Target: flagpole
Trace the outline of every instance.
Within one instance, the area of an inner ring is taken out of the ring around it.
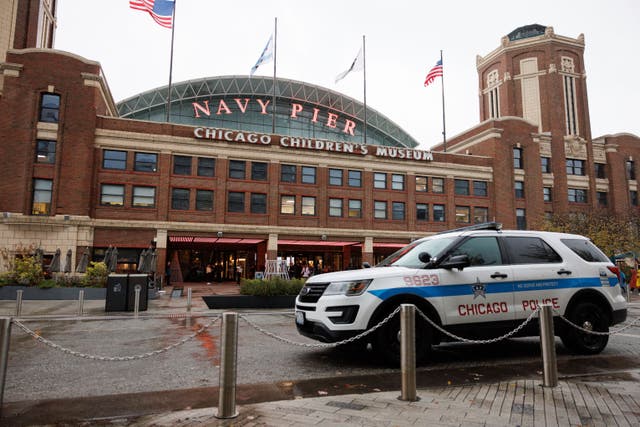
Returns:
[[[275,17],[274,26],[274,41],[273,64],[274,64],[273,69],[273,84],[272,107],[272,134],[275,134],[276,122],[276,88],[277,80],[276,82],[277,56],[277,17]]]
[[[448,151],[447,150],[446,129],[445,112],[445,108],[444,85],[444,72],[442,72],[441,75],[441,80],[442,86],[441,84],[442,92],[442,106],[443,128],[443,142],[444,152]],[[441,57],[440,59],[440,63],[443,68],[443,57],[442,50],[440,50]]]
[[[365,40],[365,35],[363,35],[362,47],[363,59],[363,88],[364,96],[363,94],[364,112],[364,123],[363,142],[366,146],[367,142],[367,109],[366,86],[366,63]]]
[[[171,24],[172,32],[171,37],[170,60],[169,78],[168,93],[166,113],[166,122],[170,121],[171,104],[172,80],[172,71],[173,61],[174,41],[175,19],[175,15],[176,5],[177,1],[174,1],[173,13],[172,20],[172,26]]]

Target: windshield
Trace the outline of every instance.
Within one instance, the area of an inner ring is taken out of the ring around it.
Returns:
[[[458,239],[457,236],[438,238],[416,241],[402,248],[380,262],[376,267],[392,266],[401,266],[411,268],[424,268],[426,263],[419,261],[419,253],[427,252],[433,258],[437,258],[443,250],[447,248],[452,243]]]

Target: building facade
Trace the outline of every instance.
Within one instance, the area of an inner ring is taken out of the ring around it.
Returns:
[[[135,272],[140,252],[151,245],[158,249],[158,272],[169,269],[174,280],[226,280],[240,270],[245,278],[264,270],[266,261],[278,258],[324,270],[346,269],[377,261],[416,238],[439,231],[490,220],[502,222],[506,228],[534,228],[547,214],[600,210],[615,215],[638,214],[636,170],[640,146],[639,137],[627,134],[591,138],[583,58],[584,37],[574,39],[556,35],[551,27],[533,25],[517,29],[503,39],[500,47],[477,61],[480,95],[480,123],[430,151],[415,149],[418,143],[388,118],[343,95],[303,82],[277,80],[274,99],[273,79],[241,76],[216,77],[180,83],[173,86],[170,121],[165,123],[167,87],[147,92],[115,104],[98,63],[42,45],[9,43],[0,66],[0,208],[0,234],[3,246],[15,252],[19,246],[36,245],[51,255],[57,248],[73,250],[76,260],[87,246],[98,260],[109,245],[119,248],[119,272]],[[55,2],[20,2],[15,5],[38,4],[55,16]],[[32,32],[49,31],[44,39],[53,39],[53,26],[26,26]]]

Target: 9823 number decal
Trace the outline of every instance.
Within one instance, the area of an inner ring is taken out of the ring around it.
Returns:
[[[439,285],[439,279],[438,275],[434,274],[428,275],[423,275],[403,276],[403,280],[407,286],[420,286]]]

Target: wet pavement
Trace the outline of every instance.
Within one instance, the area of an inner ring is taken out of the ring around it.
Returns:
[[[238,384],[236,395],[238,416],[230,419],[218,419],[218,389],[214,385],[185,389],[177,388],[160,391],[87,395],[55,399],[7,399],[6,393],[0,425],[121,425],[144,426],[309,425],[384,426],[425,425],[640,425],[640,364],[631,352],[622,352],[614,356],[560,360],[558,367],[560,378],[558,388],[543,388],[539,362],[516,362],[495,367],[490,364],[452,368],[446,365],[417,372],[418,402],[399,401],[401,385],[397,371],[365,376],[361,375],[255,384]],[[25,302],[22,315],[69,314],[69,302]],[[162,297],[149,302],[149,313],[184,313],[184,301]],[[88,315],[104,315],[104,302],[86,302]],[[0,301],[0,315],[10,315],[13,307],[11,302]],[[194,298],[192,310],[196,313],[208,311],[199,298]],[[632,313],[640,314],[640,299],[632,304]],[[637,329],[627,333],[629,340],[639,339]],[[233,284],[228,289],[222,292],[233,293]],[[124,372],[124,378],[133,374]]]

